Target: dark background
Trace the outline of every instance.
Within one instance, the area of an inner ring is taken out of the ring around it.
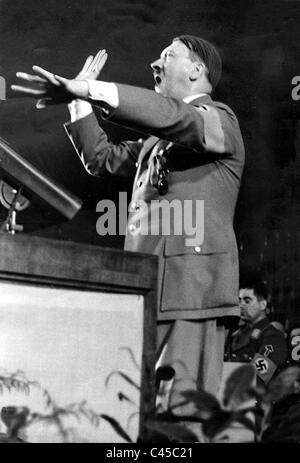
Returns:
[[[109,58],[102,75],[103,80],[120,82],[152,88],[153,83],[149,65],[170,42],[172,38],[183,33],[199,35],[215,43],[223,56],[223,78],[213,98],[228,104],[238,114],[246,148],[246,163],[241,192],[236,213],[235,227],[239,245],[242,276],[258,272],[268,283],[272,293],[276,317],[282,320],[300,317],[299,261],[300,231],[300,168],[300,102],[291,100],[292,78],[300,74],[300,0],[230,0],[146,0],[46,0],[0,0],[0,73],[7,81],[7,99],[0,102],[0,136],[4,138],[23,156],[84,201],[83,208],[70,222],[36,197],[29,208],[19,213],[18,221],[24,225],[24,232],[53,238],[78,241],[119,248],[123,246],[123,237],[99,237],[96,232],[96,203],[103,198],[117,199],[119,191],[130,191],[130,184],[108,176],[100,179],[93,178],[86,173],[65,135],[62,125],[69,118],[67,108],[63,106],[37,111],[32,100],[17,97],[9,89],[10,84],[18,82],[14,75],[18,71],[30,72],[34,63],[63,76],[72,77],[80,70],[87,56],[101,48],[107,48]],[[138,134],[111,124],[105,123],[112,141],[139,138]],[[6,211],[1,208],[0,218],[4,219]]]

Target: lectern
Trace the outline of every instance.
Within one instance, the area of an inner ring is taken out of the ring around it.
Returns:
[[[31,381],[29,389],[22,390],[12,387],[10,391],[3,388],[0,392],[0,407],[25,407],[39,419],[24,427],[22,439],[31,442],[125,442],[126,438],[120,434],[112,424],[117,423],[133,442],[146,437],[145,418],[154,405],[154,377],[156,330],[156,299],[157,257],[88,245],[47,239],[24,234],[14,235],[0,232],[0,377],[16,373]],[[51,418],[55,410],[66,410],[60,416],[60,426]],[[5,425],[2,421],[0,432],[6,432]]]
[[[28,207],[32,194],[37,196],[57,210],[68,219],[72,219],[82,206],[82,201],[64,188],[55,181],[47,176],[31,163],[18,153],[15,150],[8,142],[0,137],[0,201],[9,211],[7,218],[0,228],[1,231],[5,230],[13,234],[17,231],[22,230],[22,226],[16,224],[16,212]]]
[[[0,433],[6,434],[17,415],[24,421],[21,439],[31,442],[120,442],[146,439],[145,417],[154,407],[155,393],[156,297],[157,257],[74,243],[46,239],[24,234],[16,234],[21,228],[15,221],[16,212],[26,206],[31,195],[37,195],[69,219],[73,218],[82,205],[81,201],[45,175],[20,155],[4,140],[0,139],[0,201],[9,211],[7,218],[0,228],[0,405],[1,414]]]

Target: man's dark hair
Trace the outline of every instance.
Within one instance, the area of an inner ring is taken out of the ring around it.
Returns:
[[[218,83],[221,77],[222,71],[222,61],[219,53],[213,44],[203,39],[196,36],[190,35],[182,35],[175,38],[174,37],[174,41],[177,40],[181,41],[190,51],[203,61],[206,66],[208,74],[207,77],[212,86],[212,89],[214,89]]]
[[[267,286],[264,282],[255,280],[246,280],[240,283],[240,289],[252,289],[255,296],[256,296],[259,301],[264,300],[269,301],[269,292]]]

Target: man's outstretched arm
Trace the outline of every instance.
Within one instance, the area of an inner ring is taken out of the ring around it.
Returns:
[[[22,86],[13,86],[12,88],[26,96],[30,96],[51,104],[58,104],[62,102],[68,102],[78,98],[88,101],[101,108],[104,117],[112,117],[113,121],[171,141],[186,146],[200,152],[212,152],[220,155],[233,153],[240,137],[239,125],[235,116],[228,108],[221,109],[211,105],[207,105],[198,109],[179,100],[158,95],[154,91],[122,84],[117,84],[87,79],[82,80],[74,79],[66,79],[34,66],[35,77],[18,73],[17,75],[31,84],[36,84],[37,88],[32,88],[28,85]]]

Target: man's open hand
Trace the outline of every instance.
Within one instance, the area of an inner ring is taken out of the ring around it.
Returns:
[[[97,79],[107,59],[107,54],[105,50],[100,50],[95,57],[89,56],[79,74],[73,79],[67,79],[52,73],[38,66],[33,66],[34,75],[21,72],[16,73],[17,77],[25,81],[24,85],[11,85],[12,90],[19,92],[24,96],[32,97],[38,100],[36,106],[39,109],[50,105],[54,105],[64,103],[69,103],[75,99],[85,99],[88,95],[88,86],[87,79],[92,80]]]
[[[105,49],[104,50],[100,50],[94,57],[91,55],[87,58],[85,63],[82,69],[79,73],[75,78],[77,80],[96,80],[99,76],[106,62],[108,56]]]

